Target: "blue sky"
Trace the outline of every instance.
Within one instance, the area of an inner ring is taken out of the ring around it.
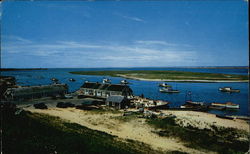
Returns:
[[[49,68],[72,67],[148,67],[191,66],[248,66],[248,2],[241,0],[219,1],[207,0],[205,1],[139,1],[135,2],[127,1],[77,1],[73,2],[67,1],[48,1],[32,2],[16,1],[2,2],[1,7],[1,21],[2,25],[1,42],[1,66],[15,68],[32,68],[36,67]]]

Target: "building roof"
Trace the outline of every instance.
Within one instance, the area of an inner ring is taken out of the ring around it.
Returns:
[[[109,96],[106,100],[106,102],[111,102],[120,103],[126,98],[124,96],[116,95],[112,95],[114,96]]]
[[[116,91],[122,91],[126,89],[130,89],[128,90],[131,91],[132,93],[132,91],[127,85],[117,84],[104,84],[92,82],[86,82],[80,87],[83,88],[97,89],[101,90]]]

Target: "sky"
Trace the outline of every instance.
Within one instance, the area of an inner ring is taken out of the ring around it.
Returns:
[[[190,66],[248,66],[248,2],[245,0],[227,0],[219,1],[211,0],[201,1],[197,0],[187,1],[179,0],[165,1],[160,1],[61,1],[5,1],[1,3],[1,67],[6,68],[80,68],[107,67],[167,67]]]

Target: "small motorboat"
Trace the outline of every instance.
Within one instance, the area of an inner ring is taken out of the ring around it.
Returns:
[[[180,91],[179,90],[175,90],[170,87],[166,88],[165,87],[158,90],[163,93],[179,93]]]
[[[120,83],[123,84],[128,84],[130,83],[126,80],[121,80]]]
[[[51,78],[51,81],[56,82],[60,81],[56,78]]]
[[[149,102],[144,104],[144,107],[150,109],[165,109],[169,108],[168,104],[169,106],[169,102],[164,101],[160,100],[155,100],[157,101]]]
[[[73,82],[77,81],[73,78],[70,78],[69,81]]]
[[[234,104],[231,102],[221,103],[217,103],[213,102],[215,103],[211,103],[211,106],[221,107],[225,107],[227,109],[239,109],[240,108],[239,104]]]
[[[223,87],[218,89],[220,90],[218,91],[225,92],[240,92],[240,90],[238,89],[233,89],[230,87]]]
[[[111,83],[111,80],[106,78],[104,78],[103,81],[103,83]]]
[[[162,83],[158,85],[160,86],[158,87],[171,87],[173,86],[166,84],[168,83]]]
[[[190,101],[186,101],[186,105],[187,104],[198,106],[204,106],[206,104],[203,102],[198,102]]]

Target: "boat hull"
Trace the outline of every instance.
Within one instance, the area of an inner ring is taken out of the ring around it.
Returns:
[[[215,103],[211,103],[212,106],[217,107],[224,107],[230,109],[239,109],[240,108],[238,104],[233,105],[225,104]]]

